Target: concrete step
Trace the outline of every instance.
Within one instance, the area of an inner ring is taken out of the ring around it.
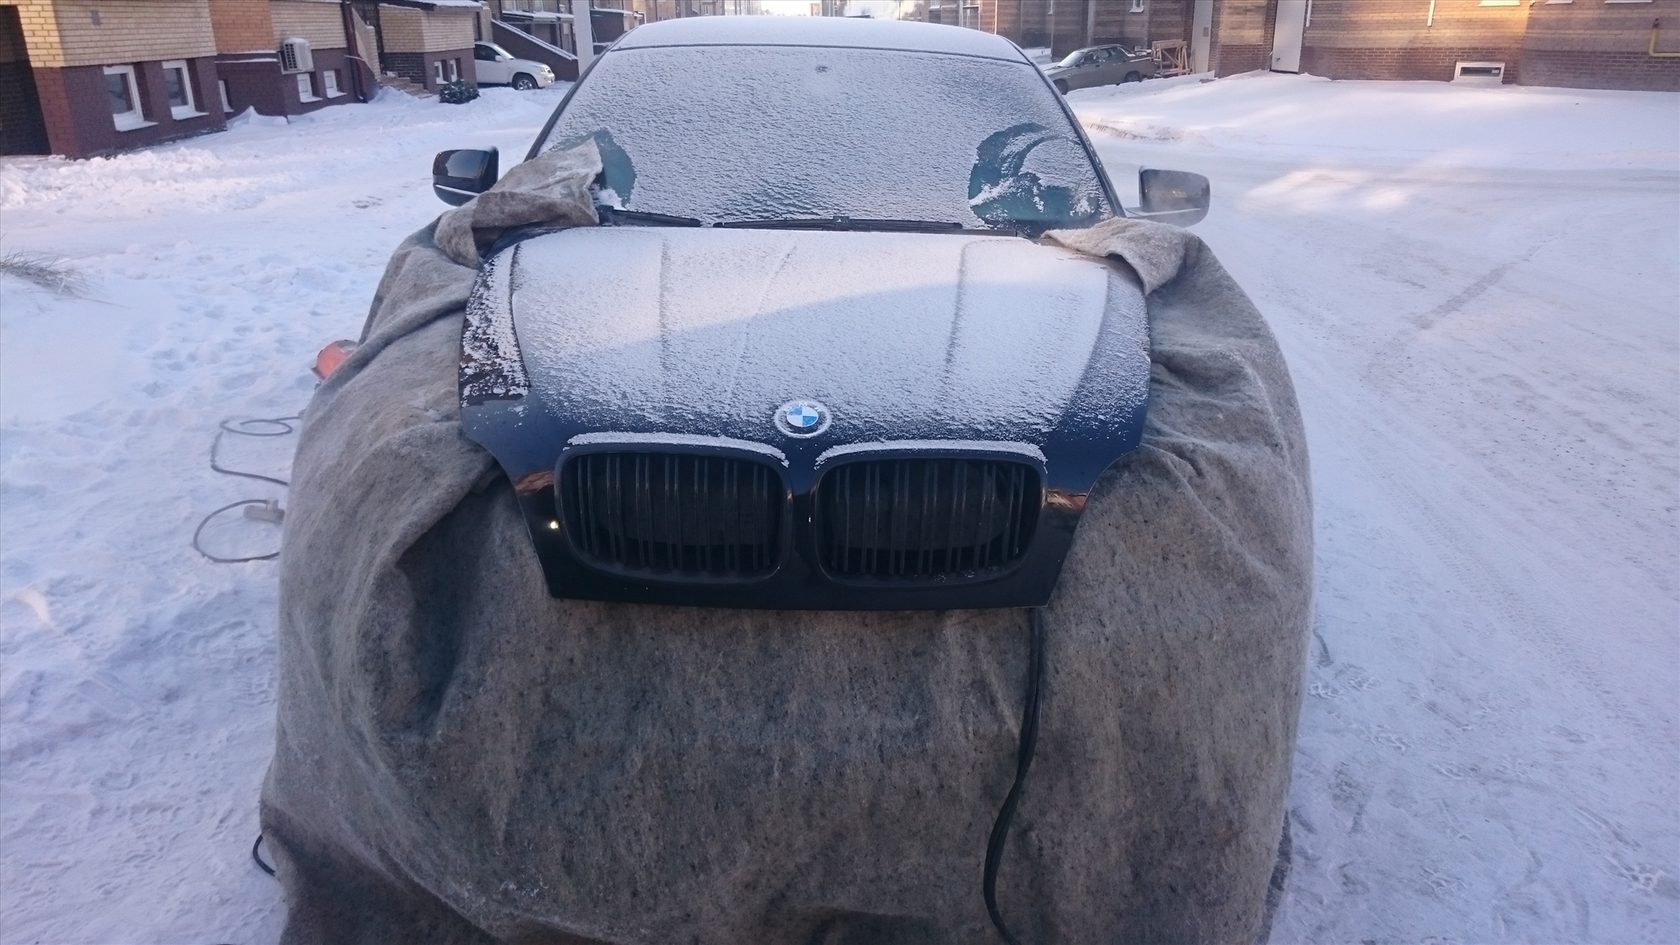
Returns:
[[[405,77],[393,74],[385,74],[380,76],[380,82],[382,86],[419,98],[435,98],[435,93]]]

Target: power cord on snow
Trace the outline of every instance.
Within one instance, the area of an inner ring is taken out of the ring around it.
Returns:
[[[1006,945],[1022,945],[1007,925],[997,903],[996,884],[1004,847],[1036,750],[1045,659],[1042,608],[1032,608],[1028,611],[1030,625],[1029,666],[1015,777],[991,830],[986,852],[983,877],[983,896],[989,918]]]
[[[220,464],[217,451],[224,436],[231,435],[254,437],[278,437],[296,432],[293,423],[301,416],[288,416],[279,418],[227,419],[222,421],[208,451],[210,468],[217,473],[264,482],[284,487],[290,486],[288,480],[253,472],[229,468]],[[247,519],[279,525],[283,518],[283,510],[276,499],[244,499],[225,505],[209,513],[198,523],[191,540],[192,547],[207,559],[215,563],[231,564],[277,559],[279,552],[246,556],[221,556],[205,550],[201,541],[204,530],[222,514],[243,507]]]
[[[264,839],[263,835],[259,833],[251,849],[251,857],[258,867],[264,872],[270,876],[276,876],[275,868],[264,860],[259,851]]]

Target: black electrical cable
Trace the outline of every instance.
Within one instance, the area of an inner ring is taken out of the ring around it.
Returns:
[[[264,872],[270,876],[275,876],[275,868],[263,860],[259,852],[264,839],[263,835],[259,833],[251,849],[251,857],[259,868]]]
[[[287,480],[261,474],[227,468],[220,465],[217,456],[217,451],[222,438],[229,434],[253,437],[275,437],[287,435],[296,431],[291,422],[301,420],[300,415],[278,418],[262,418],[239,420],[227,419],[220,422],[218,431],[210,446],[210,466],[213,471],[227,475],[257,480],[285,487],[290,486]],[[245,428],[251,425],[267,425],[278,429],[263,431]]]
[[[277,477],[226,467],[219,463],[218,448],[224,436],[274,437],[287,435],[296,431],[291,422],[301,420],[301,415],[277,418],[225,419],[218,424],[219,428],[210,446],[209,457],[210,468],[217,473],[288,487],[289,481]],[[201,537],[206,527],[220,515],[239,508],[269,504],[271,500],[247,499],[227,504],[207,514],[196,526],[191,541],[192,548],[214,563],[233,564],[277,559],[279,552],[245,556],[221,556],[208,551],[202,546]]]
[[[983,894],[988,916],[1006,945],[1020,945],[1020,941],[1007,926],[997,903],[996,884],[1004,846],[1036,751],[1044,670],[1044,632],[1041,608],[1031,608],[1029,612],[1030,634],[1029,668],[1014,780],[994,822],[987,845],[983,877]]]
[[[202,546],[201,537],[203,530],[220,515],[237,508],[256,505],[267,505],[270,500],[256,499],[246,499],[227,504],[207,514],[196,527],[191,540],[192,547],[204,557],[214,563],[232,564],[276,559],[280,555],[278,551],[260,555],[240,556],[220,556],[208,551]]]

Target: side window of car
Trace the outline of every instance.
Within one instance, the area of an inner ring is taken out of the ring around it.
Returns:
[[[475,47],[474,56],[476,60],[480,61],[495,62],[497,57],[494,51],[487,47],[480,45]]]

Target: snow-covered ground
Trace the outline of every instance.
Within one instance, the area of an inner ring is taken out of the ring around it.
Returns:
[[[1123,192],[1138,164],[1202,171],[1214,179],[1215,209],[1198,229],[1274,322],[1299,384],[1312,440],[1319,528],[1319,614],[1293,794],[1295,865],[1275,942],[1680,942],[1680,96],[1250,77],[1204,83],[1190,77],[1071,96]],[[187,544],[201,515],[233,499],[279,492],[210,472],[206,453],[218,419],[294,415],[311,392],[307,363],[325,340],[355,335],[389,249],[440,210],[426,183],[433,151],[494,143],[517,160],[562,91],[494,91],[461,108],[392,97],[284,123],[250,119],[231,132],[105,161],[0,161],[0,249],[69,256],[94,283],[87,299],[68,301],[5,278],[0,291],[0,942],[273,942],[284,917],[277,886],[246,858],[272,732],[274,565],[210,565]],[[284,476],[287,440],[228,439],[223,463]],[[270,551],[274,533],[236,518],[204,536],[221,553]]]

